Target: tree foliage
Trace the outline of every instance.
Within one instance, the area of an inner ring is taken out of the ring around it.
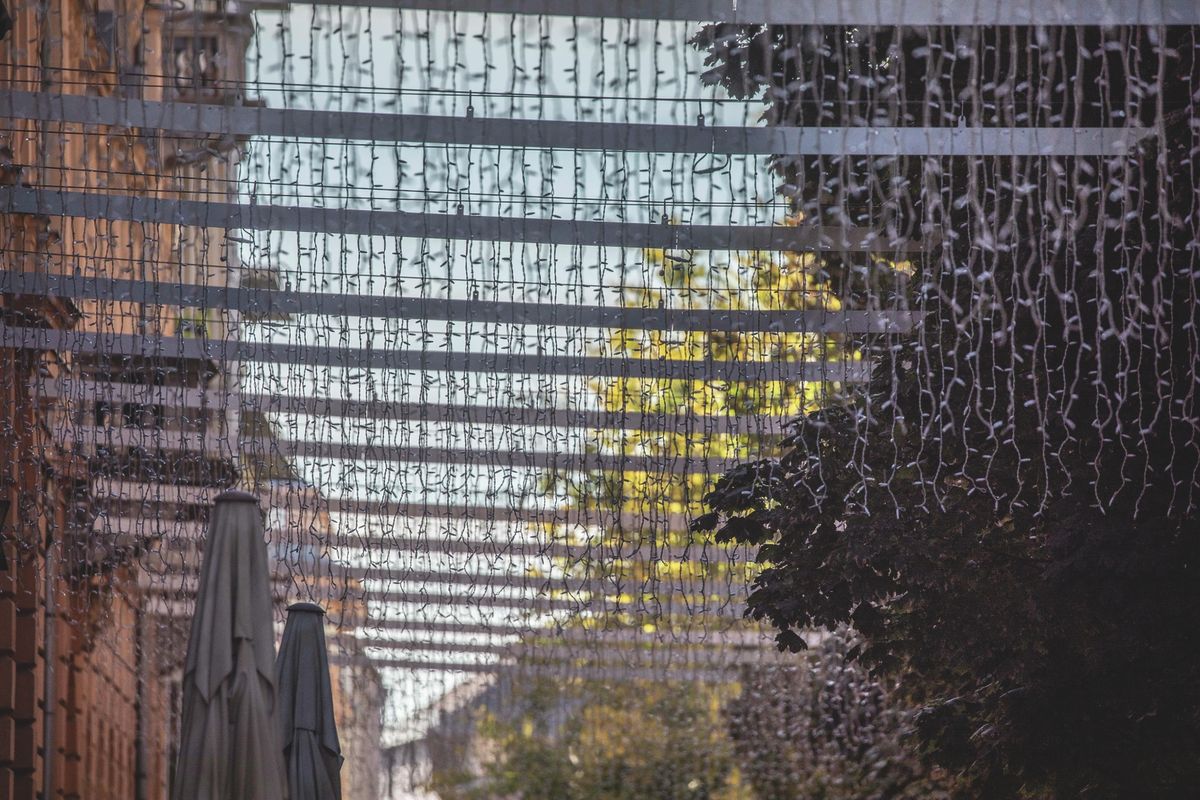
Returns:
[[[1115,161],[994,159],[962,164],[898,159],[777,159],[783,189],[810,213],[910,231],[933,222],[945,234],[936,256],[915,262],[907,293],[892,298],[929,311],[915,337],[868,350],[876,377],[863,396],[801,415],[783,457],[743,465],[727,474],[708,499],[712,512],[703,522],[740,541],[758,544],[762,570],[749,601],[754,616],[778,625],[781,645],[802,648],[799,630],[852,625],[863,639],[856,656],[878,672],[900,675],[904,697],[921,708],[912,721],[923,753],[953,774],[966,797],[1190,797],[1200,776],[1200,668],[1192,657],[1200,624],[1195,328],[1198,321],[1194,261],[1197,172],[1187,93],[1198,78],[1195,30],[1063,29],[899,30],[875,33],[836,29],[712,27],[696,39],[710,53],[711,79],[742,96],[764,88],[773,121],[803,124],[945,124],[964,114],[976,124],[1105,124],[1104,108],[1149,124],[1158,113],[1164,134]],[[854,271],[833,265],[826,274],[837,292],[854,298]],[[1062,90],[1062,64],[1074,74],[1074,92]],[[887,186],[884,200],[874,204],[871,190]]]
[[[732,747],[720,721],[721,691],[713,687],[623,682],[612,684],[535,680],[515,697],[508,713],[484,713],[477,724],[485,755],[481,777],[441,775],[434,786],[444,800],[490,800],[501,798],[539,800],[745,800],[749,795],[738,787]]]
[[[693,428],[689,418],[726,416],[751,420],[756,416],[789,416],[819,405],[820,383],[617,377],[591,380],[589,387],[602,408],[615,415],[637,414],[665,420],[659,430],[600,430],[591,448],[598,452],[662,456],[663,460],[688,457],[746,457],[770,449],[774,442],[748,425],[740,434]],[[644,253],[654,280],[625,288],[622,303],[625,307],[709,311],[773,310],[837,309],[838,300],[816,279],[812,254],[739,253],[728,262],[712,262],[691,251],[650,250]],[[604,346],[593,351],[595,355],[650,360],[658,359],[744,362],[819,361],[839,356],[840,338],[795,330],[753,331],[632,329],[612,329]],[[712,480],[699,475],[653,474],[627,470],[619,472],[596,472],[573,484],[566,475],[555,476],[556,483],[578,504],[615,508],[637,513],[695,511]]]
[[[641,557],[607,564],[601,571],[619,576],[632,593],[623,600],[631,610],[669,604],[665,595],[682,582],[707,585],[709,601],[728,602],[731,595],[741,596],[754,565],[727,559],[718,550],[701,559],[710,537],[665,523],[671,514],[700,514],[703,495],[713,487],[711,475],[669,471],[673,459],[704,458],[736,460],[776,452],[780,436],[755,430],[754,419],[782,419],[819,406],[825,386],[815,382],[678,380],[619,377],[594,380],[588,385],[602,409],[621,418],[631,414],[664,421],[656,430],[599,430],[589,448],[599,453],[657,456],[665,466],[661,472],[599,470],[581,477],[576,473],[552,474],[547,488],[563,494],[575,507],[608,509],[644,519],[644,524],[608,529],[596,544],[598,552],[635,543]],[[710,261],[690,251],[646,251],[652,280],[625,288],[622,302],[626,307],[732,311],[751,310],[780,311],[838,307],[838,301],[815,276],[813,254],[738,253],[725,262]],[[793,330],[742,331],[614,329],[605,346],[594,354],[642,359],[755,362],[823,360],[840,357],[843,352],[841,337]],[[649,559],[647,544],[658,546],[695,546],[695,560]],[[695,421],[723,417],[740,421],[741,432],[723,432],[697,425]],[[586,558],[562,566],[581,578],[595,573],[597,566]],[[606,616],[600,624],[647,624],[636,613],[619,620]],[[689,625],[704,627],[704,620],[688,620]],[[648,623],[671,625],[667,619]]]
[[[764,666],[748,674],[740,696],[729,704],[727,712],[731,736],[747,778],[759,798],[821,798],[827,800],[934,800],[949,797],[947,779],[936,770],[930,771],[909,745],[911,713],[899,700],[895,687],[873,678],[864,668],[846,660],[847,652],[856,645],[853,637],[841,632],[830,636],[794,666]]]

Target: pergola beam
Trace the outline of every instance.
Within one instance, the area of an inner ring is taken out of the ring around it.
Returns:
[[[168,134],[257,136],[420,143],[621,152],[776,155],[971,157],[1118,156],[1153,131],[1143,128],[812,127],[705,126],[416,115],[175,103],[125,98],[14,91],[0,99],[0,116],[77,124],[89,124],[158,130]]]
[[[639,668],[616,665],[609,667],[574,666],[560,663],[550,664],[499,662],[494,663],[439,661],[365,656],[376,669],[398,669],[410,672],[423,671],[489,674],[507,673],[528,676],[586,680],[598,682],[631,680],[652,682],[671,681],[722,683],[734,680],[738,672],[744,665],[713,666],[702,668],[666,665],[656,668]],[[330,664],[359,665],[362,657],[330,656]]]
[[[562,622],[548,621],[544,615],[524,621],[494,614],[484,623],[463,621],[452,616],[454,605],[421,603],[422,610],[437,612],[439,619],[397,616],[402,609],[387,608],[388,616],[356,621],[354,613],[340,621],[336,606],[343,598],[331,595],[329,587],[318,584],[315,591],[301,594],[314,594],[329,604],[331,627],[341,631],[395,631],[405,633],[424,632],[492,636],[500,635],[545,637],[554,636],[566,641],[592,641],[589,637],[602,636],[612,638],[623,645],[644,643],[643,637],[653,637],[654,642],[687,642],[694,646],[710,640],[717,646],[737,646],[758,647],[762,635],[746,632],[746,619],[731,614],[680,616],[681,630],[686,628],[689,639],[679,639],[686,634],[661,632],[646,634],[640,631],[621,630],[598,632],[561,627]],[[148,580],[143,588],[147,610],[164,619],[186,621],[193,615],[194,594],[173,592]],[[281,606],[294,601],[287,590],[293,588],[281,581],[273,580],[274,602]],[[638,619],[657,627],[670,617],[664,615],[651,615],[643,612]],[[811,647],[822,641],[822,633],[803,634]],[[509,611],[524,611],[525,607],[512,607]],[[580,609],[560,609],[566,613]]]
[[[368,618],[360,624],[351,627],[358,630],[388,630],[415,633],[445,633],[463,635],[497,636],[502,635],[518,636],[536,633],[542,629],[541,625],[504,619],[486,623],[472,623],[457,621],[452,619],[436,620],[388,617],[386,618]],[[555,628],[547,628],[547,632],[553,632]]]
[[[774,436],[782,432],[784,420],[775,415],[699,415],[686,412],[661,414],[564,408],[406,402],[402,401],[360,400],[275,394],[251,394],[194,388],[72,378],[49,379],[35,378],[31,383],[31,396],[47,400],[104,401],[119,404],[153,405],[200,410],[219,410],[232,408],[263,413],[292,414],[311,416],[432,422],[440,424],[493,425],[600,430],[628,430],[760,436]]]
[[[602,18],[664,20],[758,24],[878,26],[1089,25],[1200,25],[1200,7],[1192,0],[971,0],[967,2],[952,0],[670,0],[408,0],[339,0],[338,5],[347,7]]]
[[[418,589],[384,587],[354,593],[371,603],[404,604],[423,608],[436,606],[516,609],[533,613],[542,613],[590,611],[599,614],[615,612],[618,608],[625,611],[637,611],[645,606],[640,601],[620,602],[602,597],[574,598],[538,596],[515,597],[511,595],[429,592]],[[688,614],[739,619],[745,607],[743,602],[728,598],[699,600],[670,593],[659,599],[656,605],[672,608],[686,609]]]
[[[427,591],[418,586],[407,588],[369,588],[331,584],[328,575],[278,572],[270,577],[277,594],[283,597],[299,578],[317,587],[318,594],[333,600],[343,597],[372,604],[400,604],[423,608],[441,607],[452,608],[502,608],[539,614],[588,611],[600,614],[636,610],[644,607],[640,601],[623,602],[600,595],[579,598],[548,596],[544,593],[520,595],[494,593],[501,589],[519,589],[524,587],[478,581],[467,588],[484,588],[488,593]],[[178,599],[195,597],[199,583],[199,575],[190,570],[186,573],[164,571],[159,573],[139,572],[139,588],[148,595]],[[653,604],[669,608],[686,608],[688,615],[733,618],[739,616],[744,608],[744,603],[725,598],[709,597],[698,599],[672,594],[661,598]]]
[[[312,535],[309,543],[337,550],[366,550],[373,554],[396,553],[415,553],[493,557],[536,557],[575,560],[587,559],[599,563],[618,561],[647,563],[684,561],[697,564],[744,563],[753,557],[749,551],[737,546],[711,544],[671,545],[651,540],[623,541],[593,545],[498,538],[468,538],[367,535],[340,531],[327,535]],[[172,520],[155,517],[119,517],[99,516],[93,522],[93,532],[123,545],[154,539],[183,540],[197,543],[205,538],[207,526],[201,522]],[[295,538],[285,533],[282,541],[293,542]]]
[[[315,440],[277,440],[258,450],[262,455],[277,454],[282,457],[411,465],[433,464],[490,467],[495,469],[518,468],[542,469],[565,472],[640,472],[654,474],[720,475],[738,462],[737,458],[705,457],[686,455],[619,455],[584,452],[542,452],[513,449],[507,450],[482,445],[477,448],[452,448],[399,446],[384,442],[373,444],[326,442]]]
[[[406,370],[426,372],[465,372],[524,375],[563,375],[647,379],[763,382],[768,381],[826,381],[844,383],[868,382],[871,368],[868,362],[758,361],[695,360],[525,354],[504,352],[488,353],[402,350],[325,346],[288,343],[86,332],[20,327],[0,323],[0,347],[134,358],[289,364],[338,368]]]
[[[669,577],[637,579],[618,574],[614,577],[552,577],[527,574],[420,570],[380,567],[360,567],[335,565],[328,568],[328,576],[344,581],[358,581],[385,584],[387,589],[363,584],[362,593],[369,598],[379,592],[410,585],[462,586],[493,590],[513,590],[532,591],[538,596],[587,595],[576,600],[579,605],[586,606],[607,597],[622,595],[662,595],[662,600],[677,595],[705,598],[705,605],[712,599],[727,603],[727,596],[744,593],[748,585],[745,580],[721,579],[683,581]]]
[[[328,536],[312,535],[311,544],[338,550],[346,549],[367,550],[374,554],[393,553],[420,553],[490,557],[543,557],[576,559],[590,554],[587,546],[522,540],[510,541],[502,539],[461,539],[403,536],[367,535],[338,532]],[[93,523],[93,532],[99,536],[130,543],[155,539],[201,541],[207,536],[207,525],[201,522],[151,518],[98,516]],[[285,533],[283,541],[292,542],[292,538]]]
[[[350,316],[403,320],[430,320],[529,326],[569,326],[666,331],[812,333],[907,333],[925,316],[921,312],[895,311],[835,311],[820,309],[786,310],[670,309],[596,306],[542,302],[513,302],[301,292],[85,276],[63,275],[2,270],[0,274],[0,292],[43,296],[236,311],[246,314],[284,315],[289,314]]]
[[[424,239],[678,250],[744,250],[902,254],[924,251],[924,244],[909,240],[891,241],[884,235],[866,228],[838,228],[810,225],[774,226],[666,224],[470,215],[454,215],[382,210],[247,204],[85,192],[53,191],[38,188],[0,187],[0,211],[61,217],[168,224],[213,229],[268,231],[314,232],[350,236],[384,236]]]
[[[511,625],[503,623],[488,624],[410,619],[369,619],[354,627],[359,631],[360,639],[376,642],[393,640],[363,637],[363,632],[380,631],[395,631],[414,634],[444,634],[481,637],[518,636],[553,643],[578,643],[588,646],[600,644],[625,647],[656,646],[685,646],[695,648],[746,648],[753,649],[772,648],[776,646],[772,632],[745,631],[746,622],[738,621],[739,628],[715,630],[707,629],[693,630],[682,633],[659,631],[648,633],[636,628],[588,629],[577,627],[556,627],[552,625]],[[808,638],[819,639],[819,634]]]
[[[260,493],[263,506],[297,508],[330,514],[390,519],[436,519],[496,523],[519,523],[618,528],[626,531],[655,530],[685,531],[692,518],[685,514],[662,511],[639,512],[592,508],[581,509],[510,507],[503,505],[483,505],[407,502],[384,499],[331,498],[315,495],[311,488],[301,488],[291,491],[282,486]],[[224,488],[146,483],[100,478],[93,485],[93,498],[100,501],[134,503],[144,506],[163,505],[200,506],[211,507]]]
[[[483,444],[476,447],[415,447],[384,441],[369,444],[302,439],[239,438],[176,430],[133,427],[75,426],[58,431],[63,445],[74,452],[95,455],[99,450],[136,449],[147,451],[198,454],[210,457],[239,457],[250,465],[274,457],[383,463],[395,465],[419,465],[430,464],[539,469],[573,472],[631,472],[712,475],[721,474],[738,462],[737,457],[712,457],[683,454],[652,455],[529,451],[517,449],[503,450]]]
[[[419,591],[427,585],[443,591],[449,587],[463,587],[492,592],[522,592],[528,595],[514,595],[514,599],[582,594],[579,598],[569,598],[575,607],[585,606],[606,594],[616,594],[632,587],[617,588],[611,581],[603,579],[537,577],[523,574],[425,570],[419,569],[391,569],[383,567],[349,567],[339,564],[323,563],[308,567],[295,567],[278,560],[272,567],[272,578],[283,583],[299,578],[318,583],[328,583],[332,591],[344,591],[348,596],[375,599],[380,593]],[[142,565],[143,573],[151,583],[161,582],[190,593],[201,568],[199,563],[156,563],[152,560]],[[363,581],[386,584],[380,587],[366,585]]]
[[[480,599],[510,599],[518,602],[547,599],[567,601],[573,609],[595,608],[600,605],[617,605],[619,596],[651,597],[667,606],[678,600],[681,604],[719,607],[736,602],[732,599],[746,588],[745,581],[694,580],[675,582],[668,578],[660,580],[598,577],[554,577],[515,573],[362,567],[324,563],[308,568],[295,567],[277,560],[271,571],[272,579],[284,586],[298,579],[326,587],[331,594],[343,593],[349,597],[360,597],[369,601],[386,599],[394,595],[424,594],[426,586],[443,595],[450,586],[489,592],[484,596],[467,592],[449,605],[469,605]],[[167,591],[193,592],[202,566],[198,563],[170,563],[151,560],[142,563],[142,582],[148,586],[160,586]],[[636,600],[620,604],[632,605]],[[513,592],[503,595],[493,593]]]
[[[643,648],[601,646],[594,642],[572,647],[565,643],[491,643],[440,641],[409,641],[381,640],[359,637],[348,641],[357,647],[405,653],[436,653],[490,655],[506,659],[535,659],[543,663],[558,663],[585,662],[588,667],[631,667],[635,668],[710,667],[727,668],[732,666],[761,664],[796,665],[803,663],[794,656],[781,655],[768,642],[756,648],[693,647],[681,644],[664,644]]]
[[[535,613],[569,612],[588,607],[590,601],[545,597],[462,593],[428,592],[419,589],[401,590],[390,589],[366,591],[358,588],[340,587],[336,593],[332,587],[326,587],[326,594],[335,597],[342,594],[348,597],[375,603],[398,603],[422,607],[445,607],[504,608]],[[139,586],[147,594],[175,598],[194,598],[198,587],[198,576],[177,574],[151,575],[141,572]],[[277,589],[290,587],[287,579],[275,575],[273,581]],[[318,583],[323,583],[320,576],[298,576],[312,579]]]

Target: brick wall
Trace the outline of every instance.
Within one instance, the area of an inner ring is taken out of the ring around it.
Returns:
[[[62,453],[54,435],[56,421],[47,407],[31,400],[29,386],[35,375],[53,375],[70,355],[0,350],[0,497],[11,504],[1,540],[8,569],[0,569],[0,799],[31,800],[41,797],[48,765],[53,798],[166,800],[171,713],[170,699],[156,663],[156,627],[141,618],[133,566],[120,563],[91,563],[81,558],[74,508],[89,479],[85,465]],[[66,220],[0,213],[0,269],[66,271],[79,267],[116,277],[133,275],[129,266],[145,259],[165,259],[174,243],[171,226],[143,226],[100,220]],[[119,131],[105,144],[102,138],[81,136],[68,125],[49,130],[26,120],[5,120],[0,137],[6,180],[100,191],[146,190],[146,145]],[[109,79],[91,79],[81,87],[76,69],[111,70],[112,56],[95,40],[97,6],[77,0],[50,0],[45,29],[40,29],[34,3],[7,2],[16,24],[0,46],[0,89],[39,90],[43,74],[35,67],[44,51],[51,56],[50,91],[112,91]],[[73,306],[0,296],[0,313],[9,324],[129,332],[146,311],[123,304],[82,303]],[[161,50],[162,16],[126,3],[125,22],[144,30],[144,49]],[[171,311],[159,307],[150,311],[153,328],[170,334]],[[51,752],[45,752],[46,726],[54,733]],[[55,576],[47,596],[47,569]]]
[[[44,781],[46,724],[53,726],[54,748],[51,758],[54,796],[62,799],[128,800],[137,796],[140,705],[145,800],[165,799],[169,714],[163,687],[145,656],[157,653],[154,628],[138,618],[137,597],[126,592],[137,584],[131,568],[91,575],[62,554],[69,549],[67,518],[73,476],[61,476],[44,458],[49,449],[36,424],[37,410],[20,389],[29,370],[28,355],[0,350],[0,384],[3,388],[0,416],[0,480],[12,508],[5,526],[3,545],[7,569],[0,570],[0,797],[21,800],[39,798]],[[46,592],[48,555],[56,576],[50,597]],[[53,664],[53,684],[46,686],[47,663]],[[54,701],[47,705],[48,688]],[[54,542],[47,555],[46,541]]]
[[[52,376],[67,363],[78,376],[93,368],[68,355],[0,350],[0,496],[12,504],[2,539],[9,569],[0,571],[0,800],[33,800],[40,797],[48,762],[52,798],[167,800],[179,699],[175,688],[187,636],[187,602],[164,612],[139,594],[135,557],[125,554],[95,562],[78,543],[92,534],[90,523],[81,531],[73,511],[80,493],[89,498],[89,464],[62,452],[63,430],[88,417],[88,408],[34,403],[29,386],[34,375]],[[236,168],[234,159],[173,166],[155,158],[154,132],[100,129],[58,124],[38,126],[26,120],[3,120],[0,126],[0,179],[89,191],[221,199]],[[84,219],[51,219],[0,213],[0,268],[140,278],[175,280],[174,253],[189,262],[186,280],[214,284],[238,278],[221,231]],[[114,63],[130,54],[109,52],[97,38],[97,14],[112,13],[112,0],[46,0],[45,30],[39,30],[34,0],[5,0],[16,26],[0,44],[0,90],[115,93]],[[376,671],[365,665],[334,674],[338,718],[349,760],[344,773],[347,800],[373,800],[378,796],[381,689]],[[91,301],[68,307],[0,295],[0,316],[14,324],[124,333],[179,334],[180,309]],[[124,42],[137,41],[148,72],[157,73],[169,38],[162,9],[172,5],[125,0],[119,22]],[[244,48],[247,31],[209,13],[184,17],[216,30],[230,30]],[[293,521],[304,530],[330,528],[327,515]],[[237,430],[237,418],[207,421],[226,431]],[[143,89],[145,99],[165,99],[158,84]],[[47,724],[53,729],[53,751],[42,752]],[[148,513],[139,507],[108,509],[117,515]],[[35,66],[45,52],[54,68],[44,73]],[[57,576],[46,595],[47,568]],[[231,332],[215,326],[208,334],[221,337]],[[46,668],[54,678],[47,697]]]

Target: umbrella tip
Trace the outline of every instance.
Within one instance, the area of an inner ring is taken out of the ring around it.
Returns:
[[[290,613],[295,612],[325,614],[324,610],[319,605],[308,602],[301,602],[290,605],[286,610]]]
[[[257,505],[259,501],[257,496],[248,492],[234,489],[230,489],[223,492],[215,498],[215,503],[230,502],[251,502]]]

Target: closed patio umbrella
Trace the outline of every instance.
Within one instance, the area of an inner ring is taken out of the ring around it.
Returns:
[[[323,610],[313,603],[298,603],[289,607],[287,621],[276,665],[276,683],[279,701],[279,716],[291,800],[341,800],[340,770],[343,760],[333,712],[333,702],[324,631]]]
[[[287,793],[275,697],[273,614],[262,513],[253,494],[229,491],[218,497],[211,517],[187,653],[183,685],[183,711],[179,753],[171,800],[285,800]]]

